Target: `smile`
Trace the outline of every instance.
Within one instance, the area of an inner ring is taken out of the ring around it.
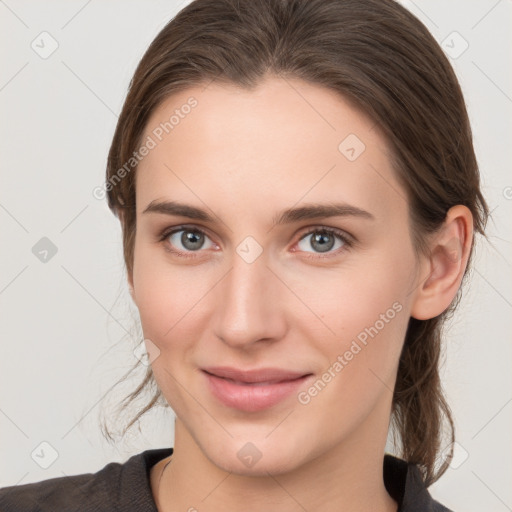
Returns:
[[[291,395],[307,380],[312,377],[312,373],[302,374],[295,372],[286,372],[281,370],[267,369],[244,373],[233,369],[217,369],[215,374],[203,369],[209,391],[214,397],[225,406],[247,412],[258,412],[272,407]],[[236,373],[238,378],[230,378]]]

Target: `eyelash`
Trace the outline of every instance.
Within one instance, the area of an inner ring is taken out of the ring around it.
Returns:
[[[315,255],[309,254],[305,256],[308,259],[323,259],[337,256],[353,247],[355,241],[344,232],[335,228],[323,226],[316,226],[303,233],[299,239],[299,241],[311,234],[316,233],[329,234],[337,237],[343,242],[344,246],[332,253],[329,252],[322,256],[320,252]],[[183,225],[165,229],[158,235],[158,242],[166,242],[167,238],[176,233],[182,231],[188,231],[198,233],[210,238],[206,232],[194,226]],[[198,258],[194,253],[200,251],[194,251],[184,252],[171,249],[167,246],[165,250],[174,254],[182,258]]]

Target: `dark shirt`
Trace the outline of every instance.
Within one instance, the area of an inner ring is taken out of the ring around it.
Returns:
[[[0,488],[0,512],[157,512],[150,485],[150,470],[153,465],[172,454],[173,448],[147,450],[133,456],[124,463],[111,462],[94,474],[90,473],[54,478],[39,482]],[[385,453],[383,467],[384,482],[388,492],[398,503],[400,512],[452,512],[432,498],[424,485],[418,467]]]

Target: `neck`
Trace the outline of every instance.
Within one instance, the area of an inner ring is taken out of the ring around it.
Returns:
[[[242,509],[246,512],[274,511],[285,512],[360,510],[371,510],[377,512],[397,512],[397,504],[386,490],[383,477],[383,463],[387,429],[380,429],[382,435],[376,435],[375,424],[368,420],[339,445],[291,471],[265,476],[247,476],[225,471],[214,464],[205,455],[182,423],[176,419],[175,440],[172,462],[163,473],[159,487],[157,504],[159,512],[195,511],[212,512]]]

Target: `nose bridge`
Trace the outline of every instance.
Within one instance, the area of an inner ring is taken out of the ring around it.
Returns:
[[[233,345],[240,345],[248,344],[263,338],[275,337],[277,333],[275,329],[279,313],[278,301],[279,289],[279,284],[271,271],[267,268],[268,262],[267,255],[261,246],[253,239],[245,239],[236,249],[232,257],[232,268],[223,281],[218,308],[218,335],[227,343]]]

